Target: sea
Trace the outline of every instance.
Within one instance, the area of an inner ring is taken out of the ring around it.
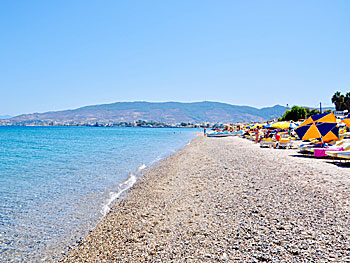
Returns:
[[[161,160],[188,144],[195,136],[199,129],[173,128],[128,128],[106,127],[0,127],[0,262],[43,262],[47,259],[56,258],[71,245],[80,240],[108,213],[111,206],[126,194],[128,190],[144,172]]]

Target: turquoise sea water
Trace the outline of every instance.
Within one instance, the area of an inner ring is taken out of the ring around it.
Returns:
[[[53,253],[63,249],[65,245],[85,235],[109,209],[112,202],[134,183],[142,169],[149,166],[184,146],[194,137],[197,130],[191,129],[181,129],[121,128],[73,127],[0,127],[0,262],[38,261]]]

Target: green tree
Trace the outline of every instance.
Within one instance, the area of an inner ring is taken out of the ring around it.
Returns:
[[[315,115],[320,114],[320,111],[317,109],[311,109],[313,110],[309,110],[311,111],[307,113],[307,117],[309,117]]]
[[[287,110],[283,116],[282,115],[282,120],[287,121],[293,120],[294,121],[298,121],[300,119],[305,119],[307,115],[306,109],[302,107],[294,106],[290,109],[292,110]]]

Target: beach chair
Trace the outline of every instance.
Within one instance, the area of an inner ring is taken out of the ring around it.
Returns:
[[[300,153],[305,154],[309,154],[313,155],[314,154],[314,150],[317,149],[324,148],[324,146],[320,140],[316,139],[313,139],[309,140],[309,143],[301,144],[299,147]],[[328,142],[327,145],[331,147],[341,147],[341,146],[343,143],[342,137],[341,140],[335,141],[336,140]]]
[[[276,148],[280,149],[278,148],[283,148],[285,149],[290,148],[291,144],[291,140],[288,138],[281,138],[276,147]]]
[[[327,142],[328,145],[335,146],[340,146],[344,143],[343,139],[345,138],[343,136],[338,139],[340,140],[333,140],[329,142]]]
[[[350,160],[350,151],[344,151],[337,153],[336,157],[334,157],[333,158],[333,163],[335,160],[335,158],[340,162],[345,161],[345,163],[348,163]]]
[[[267,147],[269,148],[273,146],[275,142],[272,138],[263,138],[260,142],[260,147]]]
[[[337,158],[341,158],[337,155],[339,154],[350,153],[350,144],[345,144],[347,145],[343,145],[343,149],[345,150],[341,151],[327,151],[324,153],[328,156],[333,158],[333,160]]]
[[[345,132],[344,134],[344,138],[346,138],[346,139],[350,138],[350,132]]]
[[[350,152],[348,151],[346,152],[338,153],[337,157],[341,159],[343,159],[350,160]]]

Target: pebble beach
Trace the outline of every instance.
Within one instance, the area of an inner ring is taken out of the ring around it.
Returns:
[[[191,143],[148,170],[129,191],[123,200],[117,202],[97,226],[82,240],[65,252],[59,262],[350,262],[350,166],[337,166],[330,160],[305,157],[298,154],[296,149],[270,149],[260,148],[258,144],[237,137],[211,138],[198,136]]]

